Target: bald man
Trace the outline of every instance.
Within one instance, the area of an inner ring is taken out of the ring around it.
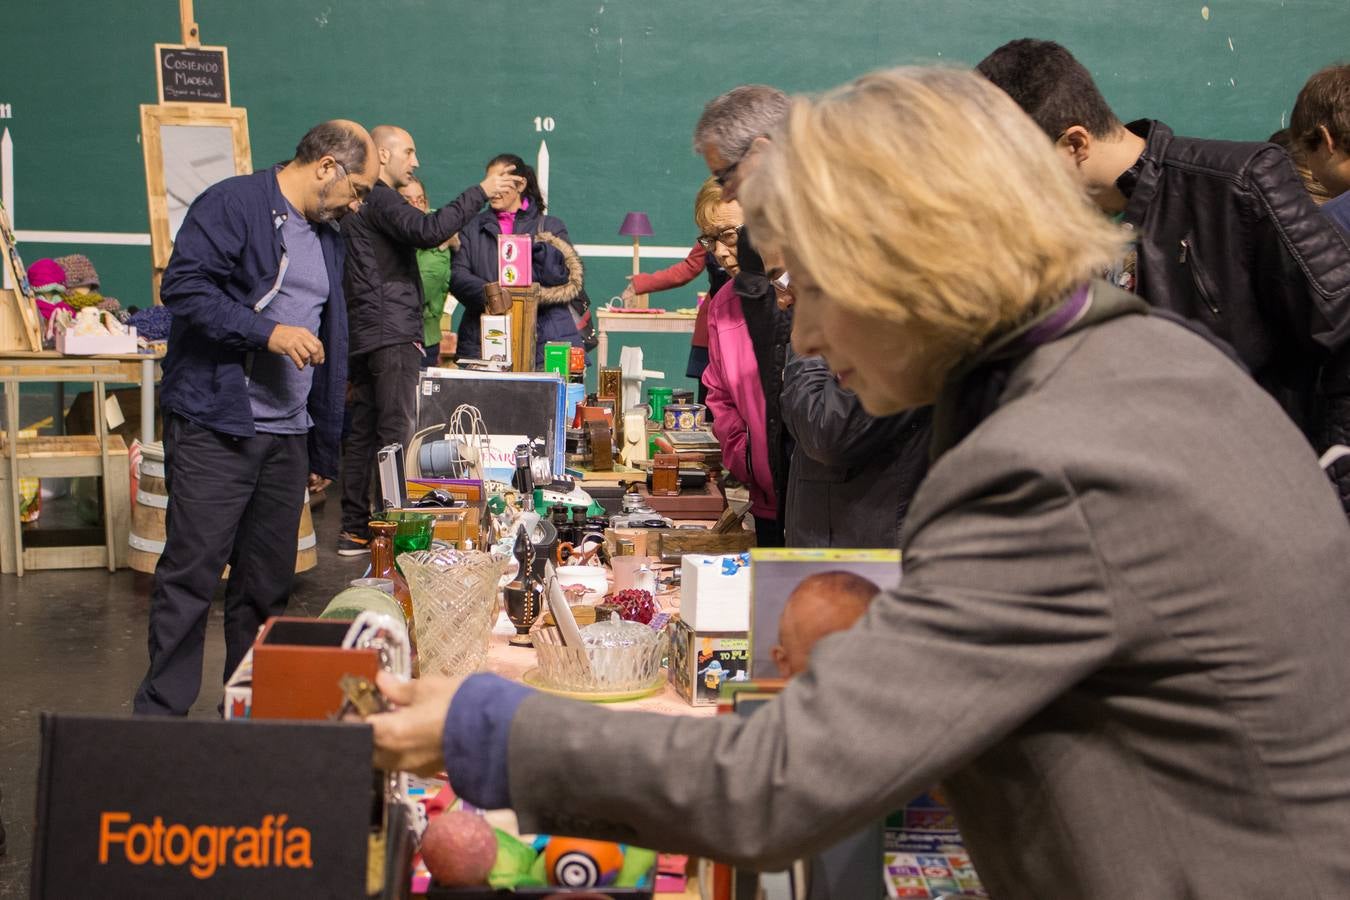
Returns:
[[[811,650],[818,641],[829,634],[851,628],[866,611],[873,598],[880,592],[880,588],[869,580],[848,571],[831,571],[810,576],[802,580],[790,595],[779,621],[778,643],[770,651],[782,678],[790,678],[803,672],[808,667]]]
[[[383,124],[370,132],[378,152],[379,177],[362,207],[342,224],[347,250],[344,284],[350,316],[351,429],[343,448],[342,481],[342,522],[338,554],[352,557],[367,552],[369,540],[370,484],[377,450],[393,442],[407,446],[414,429],[417,379],[423,355],[423,288],[416,257],[416,249],[437,247],[459,232],[480,209],[491,194],[513,186],[517,178],[509,172],[494,172],[434,213],[425,213],[408,204],[397,191],[411,183],[419,163],[413,138],[405,129]]]
[[[379,168],[372,137],[355,122],[336,120],[319,124],[304,135],[289,163],[213,184],[191,203],[160,286],[163,305],[173,313],[161,395],[168,501],[165,544],[156,568],[149,623],[150,666],[133,700],[136,713],[186,715],[199,694],[208,613],[225,564],[233,568],[224,599],[225,677],[235,670],[266,618],[286,611],[294,574],[298,531],[308,473],[336,476],[347,370],[347,308],[342,288],[345,246],[336,226],[372,190]]]

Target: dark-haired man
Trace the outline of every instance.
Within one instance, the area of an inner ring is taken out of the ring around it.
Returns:
[[[378,449],[394,442],[407,446],[414,428],[417,380],[423,359],[423,287],[415,250],[437,247],[458,233],[476,215],[489,196],[519,180],[508,171],[491,174],[430,215],[408,204],[397,191],[410,184],[419,165],[414,141],[406,129],[382,124],[371,131],[379,158],[379,176],[363,207],[342,226],[347,245],[344,286],[351,319],[349,364],[352,393],[352,428],[344,443],[342,471],[342,529],[338,542],[339,555],[356,556],[368,551],[371,477]]]
[[[1317,444],[1318,367],[1350,338],[1350,247],[1318,211],[1282,149],[1269,143],[1216,141],[1174,136],[1166,124],[1146,118],[1123,125],[1099,92],[1089,72],[1063,47],[1051,41],[1020,39],[1001,46],[978,65],[978,70],[1012,97],[1048,135],[1096,204],[1107,213],[1117,214],[1136,237],[1136,246],[1118,279],[1150,303],[1199,322],[1232,345],[1240,359],[1302,429]]]
[[[1331,198],[1321,209],[1345,232],[1350,234],[1350,62],[1326,67],[1313,75],[1299,93],[1290,120],[1290,138],[1299,148],[1313,176],[1325,187]]]
[[[216,183],[194,200],[180,229],[161,285],[161,299],[173,316],[162,389],[166,478],[169,492],[165,545],[156,568],[149,627],[150,667],[133,700],[136,713],[186,715],[199,693],[206,623],[211,601],[226,563],[233,568],[225,596],[226,677],[238,666],[263,621],[286,610],[294,570],[298,529],[308,473],[334,476],[345,400],[347,319],[342,286],[343,243],[334,224],[362,201],[373,185],[379,167],[371,137],[355,122],[336,120],[317,125],[302,138],[291,161],[280,166]]]

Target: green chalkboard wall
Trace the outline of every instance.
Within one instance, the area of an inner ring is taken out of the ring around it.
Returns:
[[[1157,116],[1182,133],[1237,139],[1260,139],[1281,126],[1306,75],[1347,53],[1350,6],[1345,0],[1038,0],[683,0],[485,0],[196,0],[203,42],[229,46],[233,102],[248,109],[254,165],[286,159],[303,130],[321,119],[338,116],[404,125],[414,134],[432,202],[443,201],[479,178],[486,159],[508,150],[533,161],[546,139],[551,161],[551,205],[579,244],[622,246],[616,230],[626,210],[647,210],[657,232],[646,244],[687,247],[692,240],[691,199],[705,172],[690,148],[690,132],[704,102],[734,84],[757,81],[800,92],[821,89],[880,66],[919,62],[973,63],[1006,39],[1032,35],[1062,41],[1084,61],[1122,117]],[[148,230],[137,105],[156,101],[153,43],[179,40],[175,0],[46,0],[8,4],[0,34],[0,118],[13,139],[14,215],[20,232],[89,232],[144,235]],[[149,247],[31,241],[20,247],[27,259],[82,250],[94,258],[107,292],[132,303],[149,300]],[[629,260],[589,257],[587,287],[597,301],[619,292]],[[668,338],[648,341],[648,367],[666,370],[673,385],[685,385],[683,342]],[[690,305],[692,287],[652,298],[660,305]],[[647,258],[646,271],[670,262]]]

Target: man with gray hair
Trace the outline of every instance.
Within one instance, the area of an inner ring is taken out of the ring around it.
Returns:
[[[757,164],[759,154],[768,144],[772,133],[786,117],[790,107],[790,100],[784,92],[770,86],[753,84],[739,86],[719,96],[707,104],[695,128],[694,137],[695,151],[703,157],[711,173],[722,189],[724,201],[736,200],[737,190],[743,179]]]
[[[928,407],[878,419],[864,412],[856,396],[842,388],[821,358],[797,356],[789,347],[792,298],[789,273],[772,258],[767,267],[742,230],[738,250],[740,270],[735,282],[759,365],[765,400],[770,456],[786,546],[867,548],[897,546],[899,530],[910,500],[927,471],[927,447],[931,429],[931,412]],[[763,85],[743,85],[722,94],[707,105],[694,131],[694,146],[723,189],[723,199],[734,199],[742,180],[754,169],[789,109],[790,100],[781,90]],[[777,336],[769,323],[785,332]]]

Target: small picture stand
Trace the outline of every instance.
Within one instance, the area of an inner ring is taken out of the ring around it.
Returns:
[[[546,564],[545,575],[547,586],[547,600],[565,647],[583,648],[583,644],[578,625],[560,585],[556,569],[551,561]]]
[[[18,252],[16,239],[4,205],[0,202],[0,253],[14,287],[13,291],[0,291],[0,333],[3,337],[3,350],[26,350],[34,352],[42,351],[41,324],[36,304],[36,294],[26,276],[26,269]]]

